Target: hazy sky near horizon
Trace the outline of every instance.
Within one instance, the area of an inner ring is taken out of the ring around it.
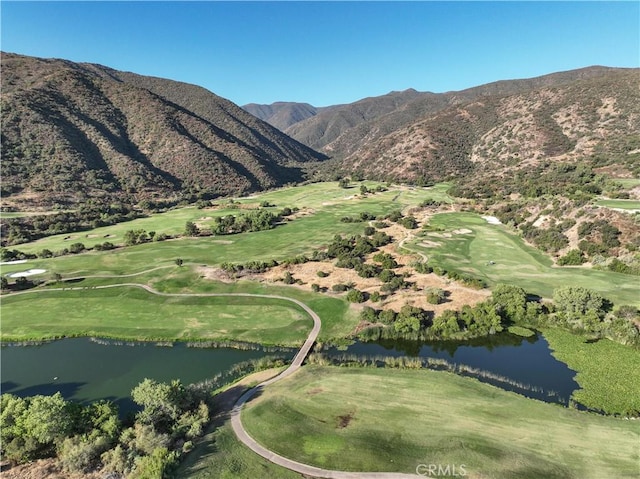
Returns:
[[[238,104],[289,101],[306,102],[319,106],[353,102],[362,98],[410,88],[436,92],[458,90],[498,80],[530,77],[593,65],[640,67],[640,3],[636,2],[274,2],[21,2],[1,1],[1,50],[33,56],[103,64],[112,68],[198,84]]]

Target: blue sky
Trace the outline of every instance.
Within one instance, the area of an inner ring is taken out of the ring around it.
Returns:
[[[1,2],[1,45],[2,51],[103,64],[118,69],[198,84],[241,105],[250,102],[298,101],[320,106],[350,102],[408,88],[437,92],[458,90],[497,80],[530,77],[597,64],[621,67],[640,67],[640,3],[634,2],[255,2]]]

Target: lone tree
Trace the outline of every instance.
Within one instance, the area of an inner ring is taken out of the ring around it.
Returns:
[[[183,259],[179,258],[178,257],[175,261],[175,264],[179,267],[181,267],[183,264]]]
[[[338,183],[341,188],[347,188],[349,185],[349,179],[347,178],[341,178]]]
[[[185,225],[185,235],[188,236],[198,236],[200,233],[200,231],[196,224],[190,221],[187,221]]]

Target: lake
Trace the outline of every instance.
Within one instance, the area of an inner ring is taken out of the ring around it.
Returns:
[[[109,399],[118,404],[123,413],[136,407],[130,398],[130,391],[144,379],[148,378],[163,382],[179,378],[183,384],[200,382],[232,369],[235,365],[267,356],[293,358],[294,351],[289,350],[282,352],[267,352],[263,350],[244,350],[232,348],[194,348],[178,342],[169,347],[149,343],[96,340],[88,338],[69,338],[31,346],[3,345],[1,352],[1,364],[2,392],[24,397],[39,394],[50,395],[60,390],[65,399],[78,401],[83,403],[100,399]]]
[[[330,347],[322,352],[327,355],[337,359],[356,356],[374,358],[407,356],[417,358],[430,358],[444,360],[448,363],[467,366],[483,372],[475,374],[462,371],[466,375],[470,375],[501,388],[517,392],[528,397],[566,405],[573,391],[580,387],[573,379],[576,373],[554,357],[547,342],[540,333],[526,338],[507,333],[502,333],[492,336],[466,341],[435,341],[425,342],[402,340],[379,340],[371,342],[356,342],[346,348]]]
[[[185,384],[203,381],[230,370],[239,363],[268,356],[291,359],[295,351],[273,352],[227,348],[194,348],[178,342],[169,347],[149,343],[94,340],[87,338],[70,338],[32,346],[3,346],[1,366],[2,392],[23,396],[61,392],[65,398],[85,403],[100,399],[108,399],[117,403],[124,413],[136,408],[130,397],[131,390],[146,377],[164,382],[179,378]],[[375,358],[404,356],[444,360],[449,364],[464,365],[483,372],[478,374],[462,372],[507,390],[511,390],[532,398],[566,405],[573,391],[579,387],[574,378],[575,372],[553,357],[548,344],[541,334],[526,338],[505,333],[488,337],[459,342],[448,341],[426,342],[399,340],[357,341],[345,348],[329,347],[322,352],[336,359],[343,357]]]

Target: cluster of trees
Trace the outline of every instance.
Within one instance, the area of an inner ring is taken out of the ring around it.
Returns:
[[[146,379],[132,390],[132,398],[140,408],[133,421],[124,424],[119,417],[117,407],[109,401],[99,401],[85,406],[65,400],[60,394],[22,398],[4,393],[0,398],[0,433],[2,456],[14,464],[27,462],[39,458],[57,456],[66,471],[84,473],[96,469],[138,479],[161,479],[169,473],[182,455],[193,448],[193,441],[202,435],[210,419],[211,395],[206,389],[194,385],[184,386],[178,381],[162,383]]]
[[[569,240],[563,231],[567,230],[562,225],[556,225],[546,228],[539,228],[532,225],[534,224],[530,222],[522,225],[521,230],[525,238],[542,250],[546,252],[555,253],[569,245]]]
[[[87,230],[103,226],[107,226],[145,216],[142,212],[122,204],[103,204],[95,202],[89,202],[79,207],[76,211],[63,212],[45,215],[28,216],[16,218],[5,218],[0,221],[0,240],[3,247],[33,241],[40,238],[57,234],[61,234]]]
[[[360,319],[375,325],[373,331],[365,332],[365,337],[400,337],[430,339],[442,339],[453,338],[458,339],[484,336],[498,333],[511,324],[527,324],[536,323],[543,310],[539,303],[529,300],[525,291],[517,286],[500,284],[496,286],[490,299],[473,307],[466,305],[459,311],[447,310],[435,317],[432,312],[409,305],[404,305],[398,313],[392,310],[378,310],[366,306],[361,313]],[[426,291],[427,296],[438,302],[442,302],[446,297],[446,292],[438,288],[433,288]]]
[[[504,329],[503,319],[494,303],[487,301],[473,307],[466,305],[459,311],[446,310],[440,315],[434,316],[433,312],[409,305],[404,305],[398,313],[392,310],[377,310],[366,306],[361,313],[360,319],[376,324],[383,324],[374,327],[379,337],[402,337],[410,339],[444,339],[453,338],[457,339],[477,337],[498,333]],[[371,330],[364,335],[371,338]]]
[[[538,198],[544,195],[563,196],[581,203],[585,203],[608,187],[609,182],[604,175],[596,174],[590,165],[583,163],[559,163],[548,161],[524,169],[514,170],[507,177],[502,174],[499,181],[494,177],[487,175],[463,178],[449,190],[450,194],[460,197],[477,199],[482,198],[502,199],[515,191],[527,198]]]
[[[270,261],[250,261],[246,263],[235,263],[225,262],[221,264],[221,269],[228,273],[232,275],[237,275],[243,273],[264,273],[269,269],[278,265],[278,263],[275,259]]]
[[[246,214],[238,215],[230,215],[214,218],[211,228],[211,233],[215,235],[223,235],[267,230],[274,228],[276,224],[282,221],[284,216],[291,214],[291,210],[283,211],[278,214],[267,210],[255,210]]]
[[[125,246],[130,246],[147,243],[153,241],[160,242],[158,241],[163,241],[169,238],[169,236],[163,233],[158,234],[154,231],[147,231],[143,229],[139,229],[135,230],[127,230],[124,235],[123,240]]]
[[[358,235],[346,237],[340,235],[336,235],[333,241],[328,245],[326,253],[327,258],[332,259],[337,259],[336,266],[341,267],[359,269],[364,265],[364,256],[375,251],[380,247],[390,243],[393,239],[384,232],[378,231],[369,236]]]
[[[346,216],[341,218],[340,221],[344,223],[352,223],[368,221],[376,219],[376,216],[370,213],[366,212],[362,212],[357,216]]]
[[[562,326],[573,330],[590,334],[600,337],[606,337],[624,344],[640,346],[640,332],[634,322],[638,320],[639,313],[636,307],[628,305],[622,305],[613,312],[612,304],[598,292],[582,287],[567,286],[556,289],[553,296],[553,304],[554,308],[543,320],[549,324]]]

